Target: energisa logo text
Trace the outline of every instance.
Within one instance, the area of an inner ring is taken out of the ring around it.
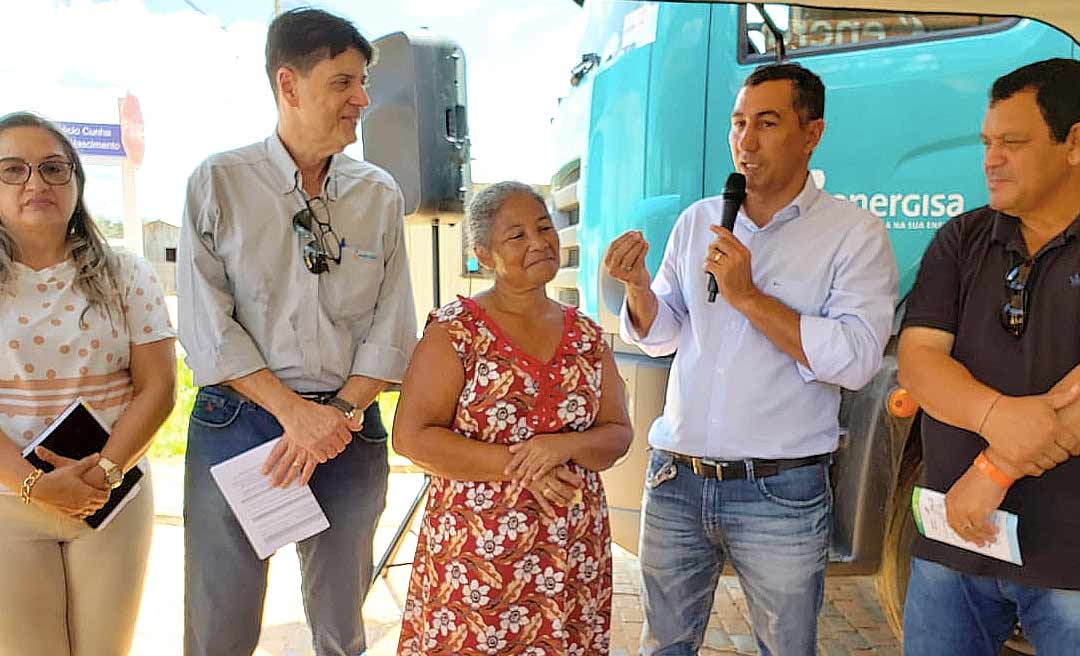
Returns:
[[[954,217],[964,212],[965,204],[963,195],[958,193],[878,193],[871,194],[859,193],[836,194],[837,198],[851,202],[881,218],[931,218]]]
[[[965,211],[965,199],[961,193],[840,193],[834,195],[839,199],[851,202],[883,219],[921,219],[932,218],[945,219],[957,216]],[[942,222],[916,223],[908,221],[887,221],[889,228],[913,228],[938,227]],[[826,174],[823,169],[811,169],[810,173],[817,187],[825,190]]]

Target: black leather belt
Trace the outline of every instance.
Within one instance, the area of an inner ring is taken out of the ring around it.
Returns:
[[[728,461],[722,461],[685,455],[673,452],[667,452],[672,456],[674,461],[690,467],[696,475],[717,480],[725,480],[769,477],[788,470],[821,463],[826,463],[831,460],[832,454],[826,454],[790,459],[752,459]]]
[[[317,403],[325,405],[330,399],[336,396],[337,392],[335,391],[330,391],[328,392],[297,392],[298,396],[307,400],[316,402]]]
[[[330,391],[326,392],[296,392],[299,397],[322,404],[326,404],[328,400],[336,395],[337,391]],[[226,385],[215,385],[211,387],[226,397],[232,398],[238,401],[254,403],[252,400],[230,386]]]
[[[386,440],[387,433],[381,419],[381,414],[377,402],[373,401],[367,408],[362,410],[363,420],[363,429],[352,434],[363,436],[371,441]],[[261,408],[247,397],[228,385],[216,385],[207,387],[213,389],[222,395],[240,402],[247,402]],[[337,395],[337,391],[326,391],[324,392],[296,392],[301,398],[325,405],[329,400]],[[357,413],[361,413],[361,409],[357,408]]]

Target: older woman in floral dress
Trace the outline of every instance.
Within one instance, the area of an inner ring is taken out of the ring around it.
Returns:
[[[393,430],[394,448],[433,474],[403,620],[398,654],[519,654],[532,656],[608,653],[612,593],[610,543],[606,501],[598,472],[612,465],[628,448],[631,438],[621,379],[598,327],[586,317],[547,298],[544,288],[558,270],[558,236],[541,198],[527,185],[504,181],[481,191],[470,205],[467,224],[478,259],[496,275],[493,289],[471,298],[459,298],[433,313],[405,378]]]

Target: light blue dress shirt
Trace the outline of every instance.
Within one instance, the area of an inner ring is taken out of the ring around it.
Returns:
[[[859,389],[868,383],[879,369],[890,332],[897,295],[897,265],[883,223],[874,215],[818,189],[810,175],[801,193],[760,229],[740,210],[733,233],[751,252],[752,279],[758,288],[799,313],[802,345],[810,366],[805,367],[783,352],[720,296],[711,304],[707,302],[707,274],[702,270],[713,235],[708,226],[721,224],[721,198],[706,198],[688,207],[677,220],[652,286],[660,304],[658,314],[647,335],[639,336],[631,325],[625,302],[621,314],[621,337],[654,357],[675,354],[669,378],[664,412],[652,426],[648,440],[653,447],[694,456],[722,459],[763,458],[793,458],[831,452],[837,448],[840,387]]]

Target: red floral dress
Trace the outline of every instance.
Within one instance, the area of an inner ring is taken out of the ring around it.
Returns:
[[[402,623],[398,655],[450,655],[465,654],[553,656],[609,653],[612,583],[608,511],[599,475],[574,464],[570,467],[585,480],[582,501],[567,508],[556,507],[556,519],[545,517],[532,493],[511,483],[462,481],[433,477],[419,538]],[[526,441],[536,434],[585,430],[591,426],[599,409],[603,355],[607,349],[594,322],[567,307],[562,339],[553,358],[546,364],[518,349],[501,334],[497,325],[472,299],[460,298],[432,313],[430,320],[445,325],[464,368],[465,378],[452,428],[468,438],[503,445]]]

